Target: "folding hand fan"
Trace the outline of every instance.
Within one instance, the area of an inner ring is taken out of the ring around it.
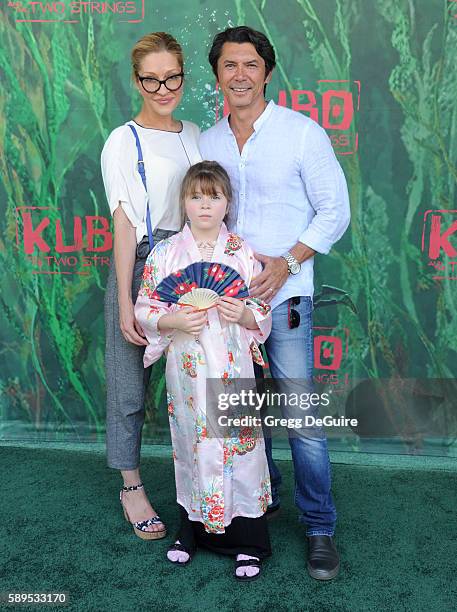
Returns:
[[[200,310],[207,309],[214,305],[219,296],[225,296],[243,298],[250,296],[244,281],[234,269],[224,264],[205,262],[196,262],[167,276],[156,288],[155,292],[161,301],[186,305],[190,305]]]

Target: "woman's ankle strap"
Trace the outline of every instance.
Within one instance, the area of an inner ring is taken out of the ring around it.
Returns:
[[[143,483],[138,483],[140,484],[129,486],[124,486],[122,487],[122,491],[128,492],[129,491],[136,491],[136,490],[144,487]]]

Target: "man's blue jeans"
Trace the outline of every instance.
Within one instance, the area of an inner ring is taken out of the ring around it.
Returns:
[[[331,481],[330,464],[325,434],[320,429],[320,435],[313,435],[313,430],[304,435],[289,435],[295,478],[295,489],[294,500],[301,513],[299,520],[306,524],[306,535],[333,535],[336,519],[336,511],[331,493]],[[299,379],[306,382],[309,389],[312,384],[313,362],[312,299],[308,296],[302,296],[298,305],[292,306],[300,314],[300,325],[294,329],[289,329],[288,318],[289,299],[273,310],[273,320],[272,331],[265,344],[272,379]],[[272,448],[271,437],[265,435],[266,451],[272,486],[272,508],[279,503],[279,489],[281,482],[281,475],[272,458]]]

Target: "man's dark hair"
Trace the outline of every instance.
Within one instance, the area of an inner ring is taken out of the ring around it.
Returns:
[[[239,27],[229,28],[224,31],[217,34],[214,39],[209,54],[209,62],[217,79],[217,65],[224,43],[251,43],[255,48],[258,54],[265,61],[265,77],[268,76],[276,64],[275,52],[268,38],[262,33],[247,26],[237,26]]]

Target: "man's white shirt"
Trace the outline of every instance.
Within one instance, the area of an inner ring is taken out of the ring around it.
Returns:
[[[350,208],[346,181],[327,134],[315,121],[299,113],[277,105],[272,100],[253,125],[254,131],[243,147],[241,155],[227,116],[201,135],[200,148],[203,159],[218,161],[230,175],[233,191],[233,199],[227,224],[230,230],[240,235],[259,253],[271,256],[280,256],[289,250],[299,241],[320,253],[327,254],[333,245],[344,233],[350,221]],[[301,264],[301,272],[290,276],[271,302],[273,308],[293,296],[312,296],[314,291],[313,278],[313,257]]]

